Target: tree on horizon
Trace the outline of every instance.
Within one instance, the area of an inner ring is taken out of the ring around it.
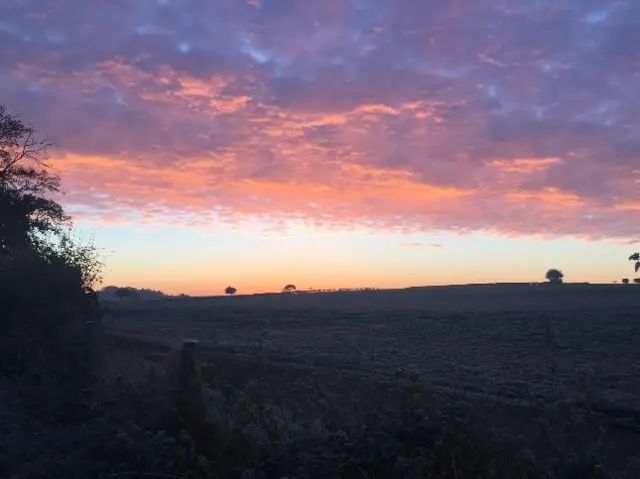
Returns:
[[[545,277],[551,284],[562,284],[563,282],[564,274],[560,270],[553,268],[551,269],[550,269],[546,272]]]
[[[640,253],[636,252],[637,253],[633,253],[629,258],[629,261],[635,261],[635,265],[634,266],[635,272],[638,272],[640,269]]]
[[[294,293],[296,290],[297,289],[295,285],[291,284],[289,284],[285,286],[282,291],[284,293]]]
[[[225,294],[229,296],[230,296],[234,295],[237,291],[237,289],[231,286],[227,286],[229,287],[225,288]]]
[[[130,287],[118,287],[114,293],[117,298],[121,301],[125,299],[140,299],[140,292],[136,288]]]

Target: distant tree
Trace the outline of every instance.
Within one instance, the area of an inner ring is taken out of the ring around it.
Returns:
[[[622,280],[622,284],[629,284],[629,282],[630,282],[628,278],[623,278]]]
[[[228,286],[225,290],[225,294],[230,296],[235,294],[237,291],[237,289],[231,286]]]
[[[284,293],[294,293],[296,290],[297,289],[295,285],[291,284],[289,284],[285,286],[282,291]]]
[[[629,261],[633,261],[635,262],[634,269],[635,267],[635,272],[638,272],[640,269],[640,253],[636,252],[629,257]]]
[[[147,288],[121,287],[111,285],[103,288],[98,292],[101,298],[105,300],[121,299],[128,298],[132,298],[144,300],[148,300],[170,298],[171,296],[161,291]]]
[[[115,295],[116,292],[119,288],[116,286],[111,285],[103,287],[100,291],[100,293],[113,294]]]
[[[135,288],[131,287],[123,287],[119,288],[115,291],[115,295],[119,300],[130,299],[139,299],[140,293]]]
[[[634,283],[639,284],[640,284],[640,278],[634,278],[633,281]]]
[[[561,284],[563,281],[564,275],[560,270],[551,268],[547,271],[545,277],[551,284]]]

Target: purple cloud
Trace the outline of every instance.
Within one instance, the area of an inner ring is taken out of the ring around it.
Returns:
[[[162,214],[206,216],[214,209],[225,215],[256,215],[274,218],[304,217],[336,227],[354,222],[366,226],[406,231],[487,230],[507,234],[539,234],[634,238],[640,234],[640,111],[640,7],[630,0],[606,2],[523,0],[461,2],[404,0],[347,1],[331,0],[303,5],[289,0],[219,1],[150,0],[95,3],[67,0],[58,2],[3,2],[0,10],[0,99],[57,140],[70,207],[107,216],[124,208],[148,215],[161,214],[148,208],[150,196],[162,206]]]

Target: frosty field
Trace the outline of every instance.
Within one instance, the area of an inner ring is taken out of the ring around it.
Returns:
[[[109,303],[105,320],[109,328],[125,336],[145,340],[143,349],[153,352],[153,344],[174,346],[187,337],[201,340],[205,362],[216,363],[224,375],[237,382],[262,377],[290,375],[336,382],[342,377],[377,374],[410,377],[432,387],[491,397],[507,402],[549,402],[561,399],[593,403],[631,422],[640,409],[640,288],[634,285],[486,286],[423,288],[389,291],[333,293],[306,295],[268,295]]]

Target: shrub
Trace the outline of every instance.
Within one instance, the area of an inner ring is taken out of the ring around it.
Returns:
[[[27,378],[40,382],[47,380],[66,382],[86,379],[91,367],[89,355],[87,321],[98,318],[97,304],[87,292],[87,288],[100,276],[101,262],[92,246],[73,243],[69,236],[58,243],[42,243],[36,248],[25,248],[4,259],[0,267],[0,309],[4,312],[0,323],[0,376]]]

